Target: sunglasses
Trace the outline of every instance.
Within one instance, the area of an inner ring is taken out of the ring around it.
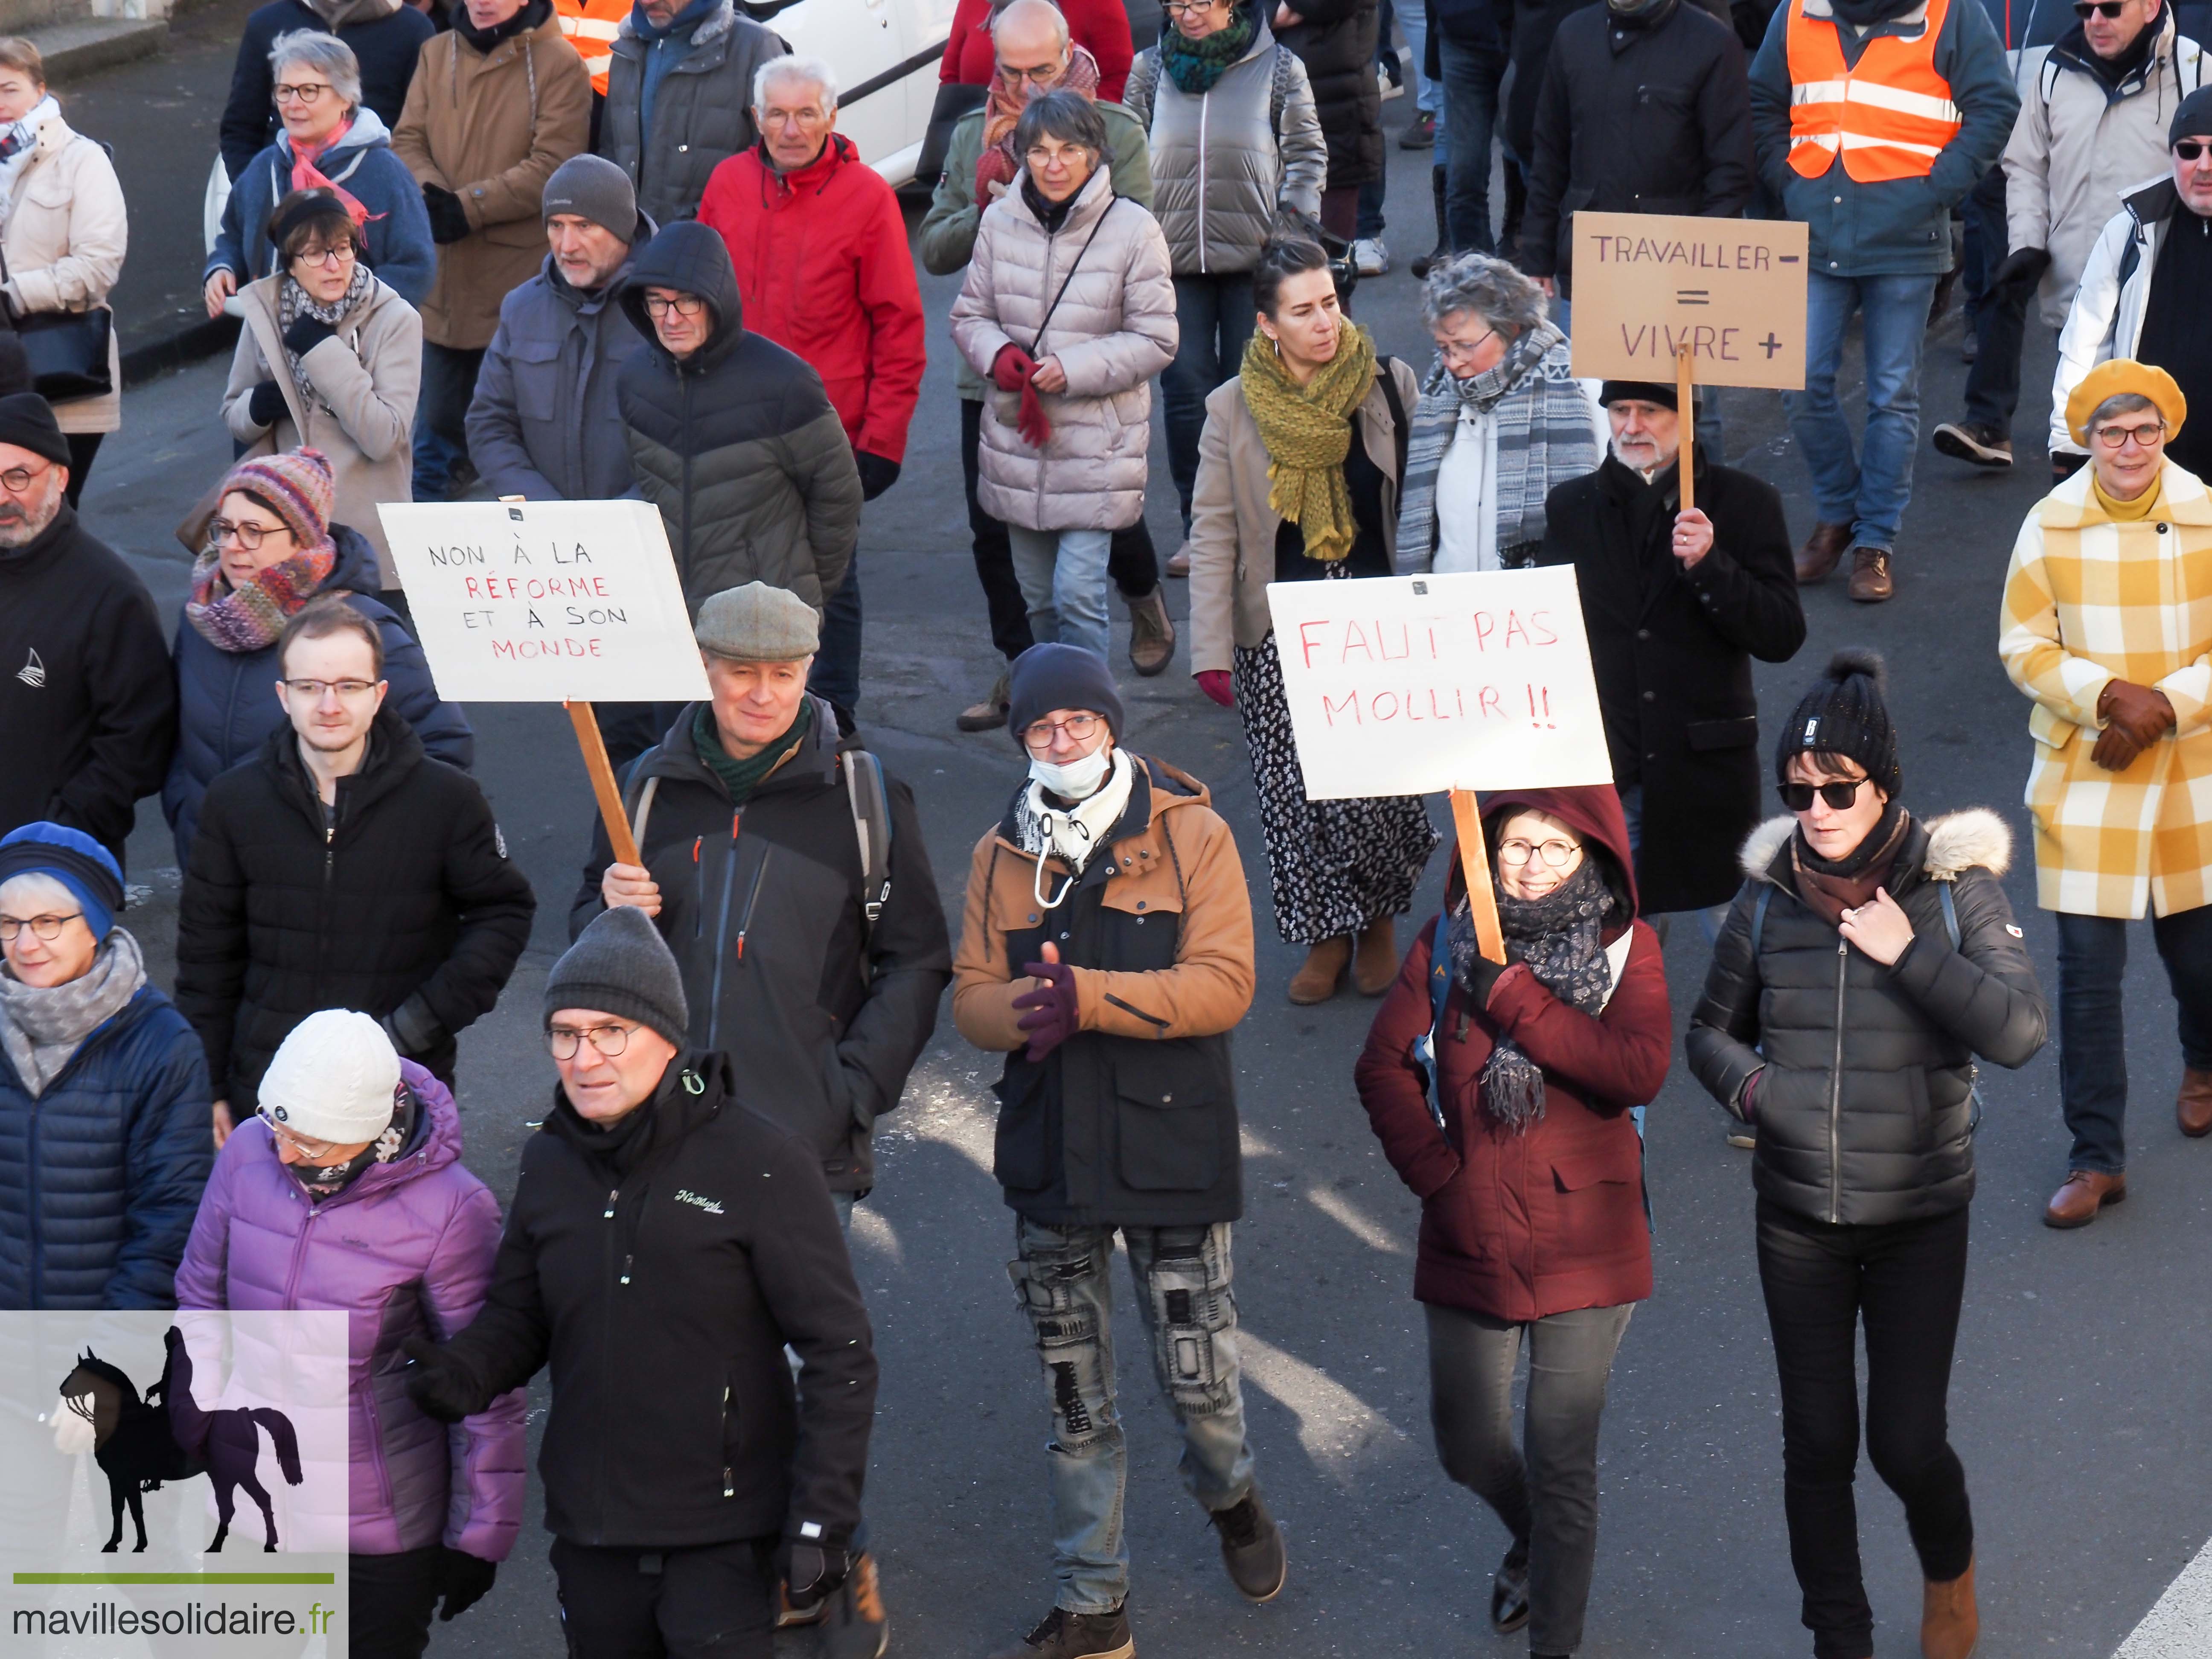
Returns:
[[[2108,21],[2118,19],[2124,9],[2126,0],[2075,0],[2072,9],[2078,18],[2085,21],[2094,15],[2100,15]]]
[[[1793,812],[1810,811],[1816,793],[1832,810],[1841,811],[1851,807],[1860,787],[1869,780],[1863,777],[1849,781],[1816,785],[1786,781],[1778,787],[1784,805]]]
[[[2203,140],[2182,140],[2174,143],[2172,148],[2175,156],[2185,162],[2193,162],[2198,160],[2212,145]]]

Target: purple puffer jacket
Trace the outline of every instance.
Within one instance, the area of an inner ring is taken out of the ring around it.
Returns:
[[[471,1322],[486,1294],[501,1229],[498,1205],[488,1188],[462,1164],[459,1113],[447,1090],[421,1066],[402,1060],[402,1075],[422,1113],[410,1146],[392,1162],[371,1167],[339,1195],[316,1206],[277,1158],[267,1126],[251,1117],[233,1134],[215,1162],[175,1283],[180,1309],[343,1310],[350,1314],[350,1549],[356,1554],[392,1554],[441,1543],[489,1561],[504,1560],[514,1544],[526,1497],[525,1396],[517,1389],[450,1431],[419,1413],[403,1389],[401,1344],[416,1334],[443,1340]]]

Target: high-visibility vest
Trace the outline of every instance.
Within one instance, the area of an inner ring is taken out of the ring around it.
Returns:
[[[1803,0],[1790,0],[1786,46],[1791,93],[1790,166],[1802,178],[1818,178],[1827,172],[1840,152],[1847,176],[1857,184],[1928,177],[1937,155],[1958,134],[1963,123],[1949,83],[1935,68],[1935,52],[1950,0],[1927,0],[1924,30],[1916,40],[1884,34],[1868,42],[1856,65],[1847,67],[1834,19],[1807,19]]]
[[[561,31],[581,58],[598,94],[606,96],[612,44],[623,22],[632,14],[633,0],[553,0]]]

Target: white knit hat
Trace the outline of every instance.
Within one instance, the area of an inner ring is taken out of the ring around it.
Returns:
[[[377,1021],[365,1013],[345,1010],[323,1010],[309,1015],[286,1036],[265,1073],[258,1088],[258,1107],[283,1127],[307,1139],[348,1145],[373,1141],[392,1123],[400,1079],[399,1057]]]

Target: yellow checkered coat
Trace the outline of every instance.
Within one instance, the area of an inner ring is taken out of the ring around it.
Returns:
[[[2161,916],[2201,906],[2212,897],[2212,495],[2196,476],[2168,461],[2163,468],[2161,503],[2146,520],[2118,524],[2105,514],[2089,488],[2093,469],[2086,465],[2030,512],[2015,543],[2004,589],[1999,649],[2009,677],[2035,703],[2028,722],[2035,749],[2025,799],[2034,825],[2039,903],[2048,910],[2139,919],[2148,901]],[[2101,690],[2114,678],[2162,690],[2176,712],[2177,727],[2115,774],[2092,762]]]

